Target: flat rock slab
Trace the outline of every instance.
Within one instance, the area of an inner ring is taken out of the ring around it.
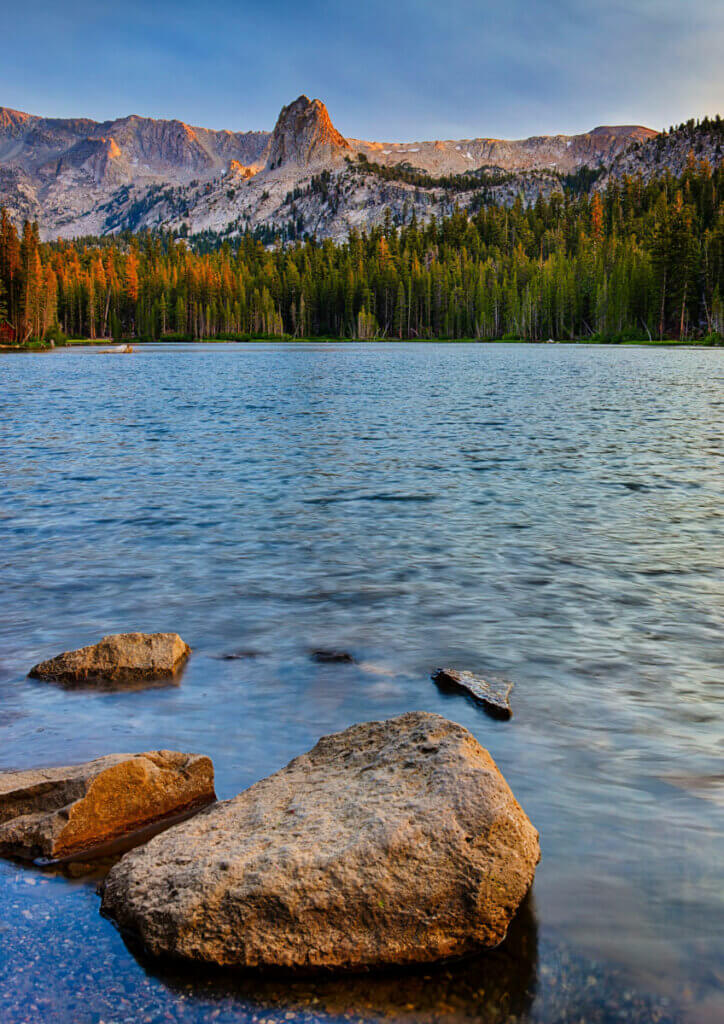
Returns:
[[[489,681],[468,671],[463,671],[447,668],[435,670],[432,677],[436,684],[444,689],[464,692],[470,696],[488,712],[491,716],[502,719],[510,719],[512,715],[512,709],[509,702],[509,696],[513,688],[513,684],[499,681]]]
[[[140,938],[150,953],[224,965],[266,968],[356,970],[435,961],[499,944],[531,883],[540,854],[538,835],[491,758],[466,729],[437,715],[413,712],[386,721],[365,723],[321,739],[313,749],[233,799],[219,803],[127,854],[107,875],[101,908],[124,929]]]
[[[28,676],[60,683],[69,686],[95,686],[102,688],[109,686],[150,682],[171,677],[180,669],[190,652],[189,646],[175,633],[127,633],[106,636],[99,643],[64,653],[34,666]]]
[[[215,800],[213,764],[209,758],[200,755],[161,750],[139,754],[113,754],[75,766],[0,773],[0,854],[30,859],[59,860],[87,860],[107,854],[115,842]]]

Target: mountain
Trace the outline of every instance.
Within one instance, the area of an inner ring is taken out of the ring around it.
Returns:
[[[390,143],[344,138],[335,127],[323,102],[302,95],[282,109],[273,131],[218,131],[191,126],[179,120],[164,121],[133,115],[111,121],[44,118],[0,106],[0,201],[16,222],[36,218],[44,238],[113,233],[119,230],[162,227],[185,234],[209,232],[228,237],[251,228],[267,239],[315,233],[320,237],[343,238],[353,229],[370,227],[390,215],[398,222],[415,215],[423,220],[449,213],[456,204],[471,209],[492,200],[511,204],[520,194],[525,203],[561,190],[566,176],[587,174],[582,186],[599,185],[612,174],[647,173],[651,167],[678,166],[691,148],[642,126],[602,126],[580,135],[539,136],[521,140],[484,138]],[[705,140],[701,155],[717,158],[712,142]]]
[[[644,141],[658,134],[650,129],[638,126],[619,126],[615,127],[598,127],[587,133],[574,136],[543,136],[513,141],[488,138],[418,142],[405,144],[373,143],[357,140],[350,140],[356,151],[365,153],[369,160],[388,166],[410,163],[432,175],[463,174],[481,167],[493,167],[512,172],[549,169],[565,173],[574,172],[583,165],[594,166],[610,162],[634,141]]]
[[[297,167],[324,167],[336,163],[351,152],[351,146],[334,127],[324,104],[317,99],[311,101],[305,96],[300,96],[297,100],[282,109],[268,145],[265,168],[270,171],[290,165]]]
[[[197,175],[207,176],[226,168],[230,159],[252,163],[260,158],[271,136],[265,132],[234,133],[192,127],[180,121],[162,121],[133,115],[113,121],[100,123],[85,119],[48,119],[0,107],[0,165],[19,169],[32,176],[37,174],[49,178],[71,170],[85,169],[87,157],[103,149],[112,151],[114,158],[119,161],[128,182],[155,179],[182,181]],[[95,177],[99,183],[105,179]]]

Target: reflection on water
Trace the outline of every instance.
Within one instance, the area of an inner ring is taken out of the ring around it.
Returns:
[[[176,992],[187,992],[190,981],[195,990],[216,1001],[241,1002],[261,1013],[267,1007],[301,1012],[308,1010],[336,1017],[352,1014],[367,1017],[391,1017],[422,1021],[462,1015],[491,1023],[527,1014],[535,997],[537,958],[537,929],[532,900],[527,899],[504,944],[490,953],[440,967],[429,967],[422,971],[389,971],[384,973],[325,977],[298,977],[286,975],[261,977],[232,971],[208,971],[154,961],[131,943],[127,946],[146,970]]]
[[[681,1018],[671,1000],[644,994],[628,985],[622,973],[573,951],[565,944],[539,935],[533,899],[528,897],[512,924],[506,941],[496,950],[455,963],[412,970],[359,975],[332,976],[258,975],[151,959],[133,940],[123,938],[98,912],[99,901],[91,884],[80,884],[3,864],[0,870],[8,914],[0,928],[0,985],[4,1021],[109,1021],[242,1022],[246,1024],[345,1020],[448,1024],[460,1021],[500,1024],[518,1021],[534,1024],[566,1020],[605,1024],[620,1022],[669,1024]]]
[[[205,752],[214,757],[219,795],[228,797],[310,747],[321,733],[416,708],[442,713],[466,725],[492,753],[541,835],[543,856],[535,883],[537,930],[529,910],[518,923],[529,953],[499,953],[431,976],[329,981],[305,1002],[308,989],[142,969],[98,911],[92,888],[0,865],[0,1016],[12,1023],[33,1019],[29,999],[62,1021],[107,1019],[138,1019],[207,1020],[289,1013],[427,1018],[495,1020],[495,1006],[545,1022],[585,1007],[585,1020],[642,1019],[680,1002],[693,1021],[718,1010],[724,940],[724,886],[721,712],[724,686],[721,479],[724,362],[717,351],[508,346],[310,345],[148,347],[130,361],[100,361],[78,350],[0,362],[0,768],[67,762],[119,751],[164,747]],[[178,631],[194,650],[179,685],[128,693],[74,692],[24,677],[31,665],[60,651],[130,629]],[[462,697],[439,692],[429,675],[441,663],[512,679],[515,719],[495,723]],[[312,651],[348,652],[353,661],[313,660]]]

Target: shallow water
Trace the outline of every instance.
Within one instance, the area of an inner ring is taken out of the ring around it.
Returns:
[[[492,753],[540,833],[543,853],[531,900],[499,958],[411,976],[309,986],[195,975],[149,964],[100,917],[94,887],[0,862],[0,1017],[3,1021],[246,1020],[369,1018],[497,1021],[507,1013],[533,1020],[716,1019],[723,1014],[724,904],[724,687],[723,352],[709,350],[503,345],[307,344],[147,346],[131,357],[106,357],[86,349],[0,358],[0,769],[69,762],[115,751],[164,747],[205,752],[215,759],[219,796],[228,797],[310,747],[320,734],[415,708],[441,713],[467,726]],[[32,663],[112,631],[177,630],[195,650],[179,685],[113,695],[71,692],[24,678]],[[513,679],[513,721],[493,721],[463,697],[440,693],[428,677],[442,663]],[[318,664],[308,656],[317,646],[350,651],[357,664]]]

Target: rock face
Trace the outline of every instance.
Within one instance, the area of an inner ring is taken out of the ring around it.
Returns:
[[[213,764],[207,756],[160,750],[139,754],[113,754],[76,766],[0,773],[0,854],[32,859],[88,859],[106,852],[109,845],[140,830],[215,800]]]
[[[272,170],[291,164],[304,166],[321,165],[328,166],[350,152],[350,146],[344,137],[334,128],[325,105],[318,99],[311,100],[303,95],[288,106],[282,108],[270,140],[266,168]]]
[[[468,671],[464,671],[447,668],[435,670],[432,677],[436,684],[442,689],[460,691],[470,696],[488,712],[493,717],[504,719],[511,719],[512,713],[509,698],[514,684],[496,681],[489,681]]]
[[[531,883],[539,856],[538,835],[491,758],[467,730],[436,715],[413,712],[391,720],[362,724],[321,739],[312,750],[231,800],[220,803],[126,855],[107,875],[102,906],[125,929],[140,937],[150,952],[221,964],[254,967],[361,969],[435,961],[499,944]]]
[[[32,677],[53,681],[72,686],[127,684],[168,678],[177,672],[190,653],[190,647],[175,633],[129,633],[105,636],[99,643],[64,653],[34,666],[28,674]]]

